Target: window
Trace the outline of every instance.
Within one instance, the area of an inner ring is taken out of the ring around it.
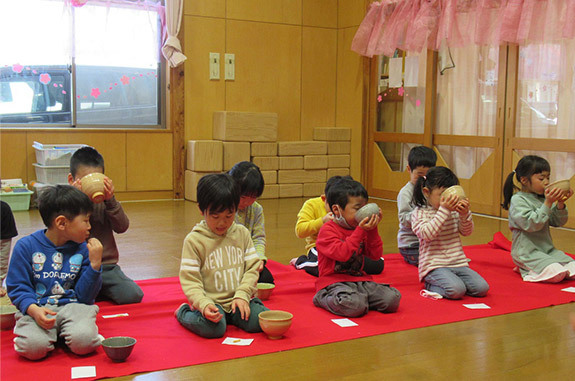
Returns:
[[[162,125],[162,66],[160,58],[161,37],[163,28],[161,22],[163,9],[159,1],[152,2],[121,0],[104,1],[90,0],[82,6],[72,7],[70,3],[84,3],[61,0],[37,0],[15,1],[0,1],[0,109],[0,125],[5,126],[35,126],[42,125],[74,127],[142,127],[157,128]]]

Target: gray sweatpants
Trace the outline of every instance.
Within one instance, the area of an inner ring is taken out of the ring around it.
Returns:
[[[401,297],[400,292],[396,289],[387,285],[369,281],[363,281],[359,282],[340,282],[332,284],[318,291],[314,297],[313,302],[315,306],[323,308],[337,315],[348,317],[358,317],[364,315],[370,310],[374,310],[385,313],[391,313],[397,311]]]
[[[121,305],[125,304],[140,303],[144,295],[142,289],[131,279],[126,276],[119,265],[115,264],[104,264],[102,267],[102,287],[99,293],[99,296]]]
[[[72,303],[62,306],[44,305],[57,313],[55,325],[49,330],[42,329],[30,315],[23,315],[19,310],[16,314],[16,325],[13,332],[17,336],[14,340],[14,349],[22,356],[31,360],[37,360],[43,358],[52,350],[59,336],[64,339],[65,343],[73,353],[80,355],[91,353],[100,346],[100,340],[96,323],[96,316],[99,310],[98,305],[89,305],[78,303]]]

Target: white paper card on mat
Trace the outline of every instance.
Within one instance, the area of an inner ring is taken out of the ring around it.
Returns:
[[[419,56],[410,56],[405,58],[405,82],[404,87],[416,87],[418,86]]]
[[[122,317],[129,316],[129,314],[127,313],[117,313],[119,314],[106,315],[102,315],[102,318],[107,319],[107,318],[111,318]]]
[[[245,346],[250,346],[254,339],[243,339],[230,337],[226,337],[222,343],[223,344],[230,345]]]
[[[575,287],[568,287],[561,290],[562,291],[568,292],[575,293]]]
[[[83,378],[92,377],[96,377],[96,367],[94,366],[82,366],[80,367],[72,367],[71,370],[71,379]]]
[[[463,304],[463,306],[469,309],[488,309],[492,308],[484,303],[475,303],[473,304]]]
[[[402,82],[403,60],[403,58],[390,58],[389,65],[389,88],[395,88],[402,87],[403,83]]]
[[[333,322],[341,327],[349,327],[358,326],[358,324],[349,319],[345,318],[341,318],[343,319],[332,319]]]

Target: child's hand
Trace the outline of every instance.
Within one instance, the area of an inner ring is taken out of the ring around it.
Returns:
[[[87,243],[87,245],[89,252],[89,257],[92,268],[96,271],[99,271],[101,266],[103,247],[100,241],[96,238],[90,238]]]
[[[460,217],[466,217],[469,212],[469,210],[470,204],[468,199],[463,199],[459,201],[456,207],[456,211],[459,213]]]
[[[261,260],[259,265],[258,268],[258,272],[260,272],[264,269],[265,261]]]
[[[446,197],[445,196],[441,196],[440,203],[440,207],[442,206],[446,208],[451,211],[455,211],[459,202],[459,198],[456,194],[451,194]]]
[[[41,307],[35,304],[31,304],[27,309],[26,313],[33,318],[40,327],[47,330],[52,329],[56,321],[56,319],[52,317],[48,317],[48,315],[55,316],[57,313],[45,307]]]
[[[359,228],[360,227],[366,231],[372,230],[372,229],[376,228],[381,219],[382,213],[380,208],[378,214],[374,214],[369,217],[365,217],[359,224]]]
[[[71,185],[76,188],[82,191],[81,179],[76,179]]]
[[[548,207],[552,207],[553,203],[562,199],[564,195],[562,190],[558,188],[546,188],[544,192],[545,200],[544,204]]]
[[[558,200],[557,205],[558,209],[564,209],[564,204],[569,198],[573,196],[574,192],[573,189],[569,189],[569,191],[565,192],[563,192],[562,197]]]
[[[334,217],[333,213],[332,212],[328,212],[322,219],[322,220],[324,224],[330,221],[333,221]]]
[[[250,314],[250,310],[249,303],[242,299],[237,298],[232,300],[232,312],[236,312],[236,307],[239,311],[242,319],[247,321],[249,318]]]
[[[213,304],[208,304],[205,308],[203,312],[203,316],[208,320],[214,323],[218,323],[222,318],[223,316],[220,312],[218,308]]]
[[[114,195],[115,188],[111,179],[107,177],[104,177],[104,200],[108,200],[111,199]]]
[[[572,197],[574,193],[575,193],[573,189],[569,189],[569,191],[565,192],[563,195],[562,199],[559,201],[564,202],[568,200],[568,199]]]

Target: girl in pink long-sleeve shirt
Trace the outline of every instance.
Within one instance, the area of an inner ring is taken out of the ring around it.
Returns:
[[[413,204],[417,207],[412,214],[412,229],[420,241],[419,274],[419,280],[425,283],[425,289],[421,291],[422,296],[437,298],[460,299],[465,295],[481,297],[487,294],[490,285],[476,272],[468,267],[468,260],[463,251],[460,234],[466,236],[471,234],[473,230],[472,214],[469,208],[469,202],[466,198],[461,199],[456,195],[442,195],[444,190],[459,183],[455,174],[449,169],[445,167],[432,167],[426,175],[418,179],[414,189]]]

